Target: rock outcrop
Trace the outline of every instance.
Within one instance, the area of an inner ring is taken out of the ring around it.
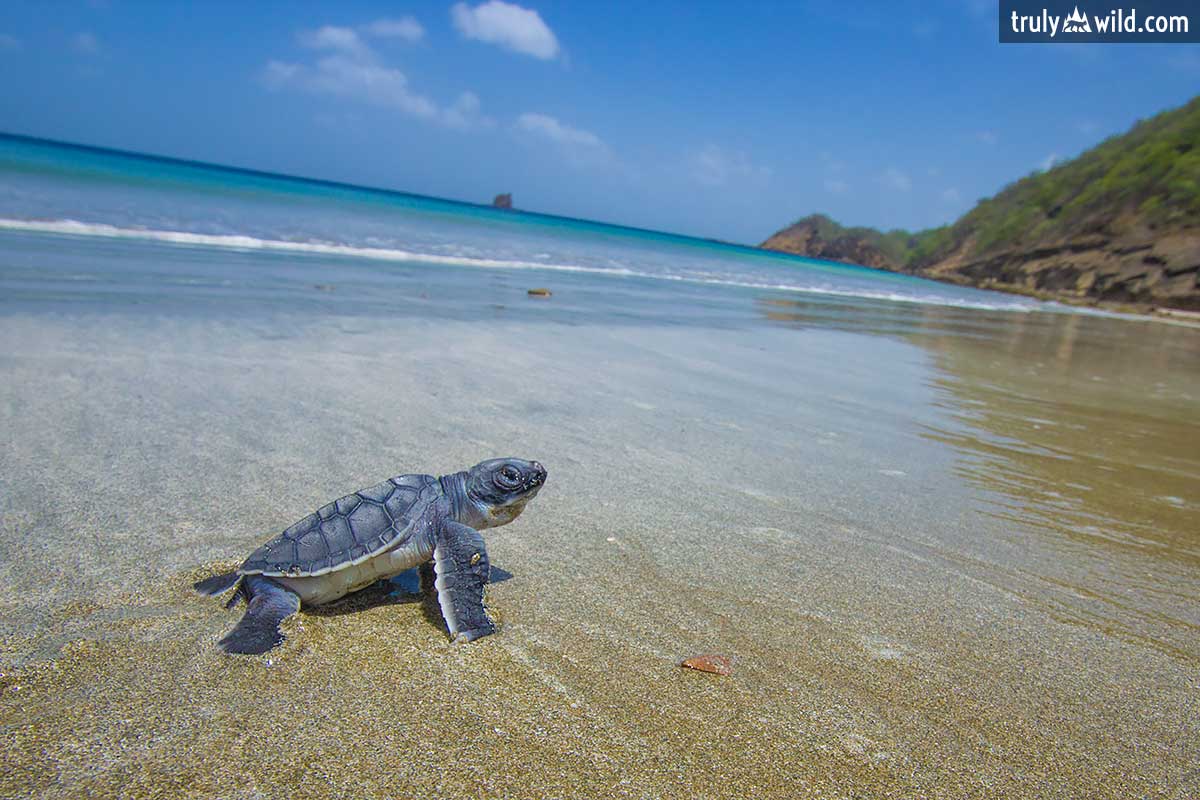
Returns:
[[[1200,229],[1155,236],[1148,231],[1143,235],[1106,236],[1102,233],[1066,241],[977,255],[968,243],[933,262],[906,269],[916,275],[982,287],[1036,294],[1068,300],[1113,304],[1200,310]]]
[[[497,194],[492,202],[492,206],[496,208],[510,210],[513,208],[512,199],[512,195],[509,193]]]
[[[815,215],[805,218],[778,232],[761,244],[763,248],[828,260],[883,269],[898,270],[902,265],[887,256],[869,234],[875,232],[855,231],[842,228],[823,215]]]

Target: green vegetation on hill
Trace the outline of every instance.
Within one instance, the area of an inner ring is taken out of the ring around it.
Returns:
[[[1101,300],[1200,307],[1200,140],[1200,100],[1199,96],[1187,104],[1138,123],[1128,132],[1108,139],[1074,159],[1020,179],[979,204],[953,224],[915,233],[842,226],[822,214],[807,217],[769,238],[763,247],[905,271],[959,282]]]
[[[1044,172],[1036,172],[1005,188],[993,198],[985,199],[953,225],[916,234],[909,240],[911,245],[901,263],[915,266],[935,262],[972,237],[974,255],[984,255],[1033,243],[1058,242],[1089,234],[1120,235],[1141,224],[1149,229],[1200,226],[1200,96],[1184,106],[1137,123],[1128,133],[1110,138],[1076,158]]]

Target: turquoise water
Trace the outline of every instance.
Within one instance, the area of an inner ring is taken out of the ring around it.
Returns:
[[[1,303],[11,304],[152,302],[184,308],[236,308],[246,304],[303,308],[310,305],[345,313],[382,311],[474,316],[481,309],[571,319],[589,318],[731,322],[753,315],[753,301],[767,296],[915,304],[1023,312],[1050,307],[1025,298],[961,288],[863,268],[762,252],[748,247],[553,216],[500,210],[415,195],[0,135],[0,187]],[[553,304],[510,306],[532,286],[549,286],[556,294]]]

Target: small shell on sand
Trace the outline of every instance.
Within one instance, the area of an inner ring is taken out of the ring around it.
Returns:
[[[547,288],[542,287],[540,288],[532,288],[527,291],[527,295],[534,297],[550,297],[553,293]]]
[[[722,655],[712,654],[707,654],[689,658],[683,661],[680,666],[686,668],[726,676],[732,675],[732,666],[730,658]]]

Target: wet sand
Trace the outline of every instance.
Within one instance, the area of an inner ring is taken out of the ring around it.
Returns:
[[[1200,452],[1196,331],[1142,323],[1045,315],[995,315],[878,305],[875,314],[841,314],[829,304],[765,303],[761,325],[733,328],[326,317],[311,321],[91,313],[8,313],[0,321],[0,570],[0,797],[112,797],[1193,797],[1200,791]],[[411,596],[371,593],[290,621],[287,644],[267,658],[230,658],[214,648],[237,615],[190,591],[190,582],[236,562],[259,542],[327,500],[400,472],[446,472],[507,453],[544,462],[549,484],[516,523],[485,533],[498,579],[487,591],[501,634],[461,648],[448,645],[434,608]],[[680,670],[678,661],[705,651],[733,657],[730,678]]]

